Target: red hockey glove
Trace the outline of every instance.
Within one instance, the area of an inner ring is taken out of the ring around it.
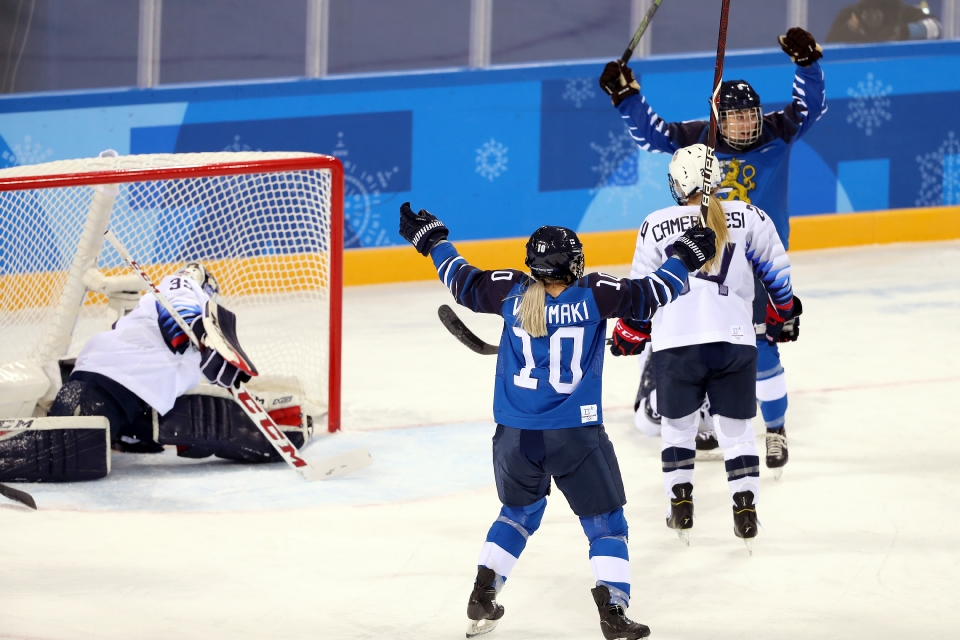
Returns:
[[[794,295],[792,314],[790,318],[784,323],[779,342],[789,342],[796,341],[799,336],[800,316],[802,313],[802,305],[800,299]]]
[[[650,340],[651,324],[650,320],[644,321],[631,320],[624,318],[620,318],[614,328],[610,350],[611,354],[615,356],[628,356],[639,355],[645,347],[646,343]]]
[[[768,344],[772,345],[785,340],[781,340],[781,336],[786,320],[792,317],[793,307],[793,299],[791,298],[788,302],[777,305],[768,299],[766,314],[766,339]]]

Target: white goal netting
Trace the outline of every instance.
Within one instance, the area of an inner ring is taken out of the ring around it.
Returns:
[[[237,313],[240,341],[262,375],[250,388],[289,389],[320,408],[327,407],[330,340],[332,187],[331,171],[321,166],[326,157],[297,153],[231,153],[225,152],[90,158],[0,169],[0,189],[9,189],[10,179],[62,176],[89,181],[95,172],[97,185],[20,188],[0,192],[0,363],[22,360],[49,361],[76,355],[92,334],[109,329],[114,318],[104,296],[85,288],[82,277],[93,266],[109,277],[130,272],[115,250],[102,240],[105,229],[111,229],[156,283],[187,261],[201,261],[216,276],[221,288],[219,303]],[[314,168],[277,170],[278,161],[299,161]],[[226,162],[234,167],[222,175],[212,175]]]

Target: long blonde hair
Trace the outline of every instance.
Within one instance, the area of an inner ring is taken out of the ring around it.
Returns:
[[[532,277],[523,291],[516,323],[533,338],[547,336],[546,313],[546,284],[566,284],[565,280],[546,277],[542,278]]]
[[[708,212],[705,222],[706,226],[713,230],[716,235],[715,247],[717,254],[703,265],[702,270],[707,273],[714,272],[715,267],[719,268],[724,250],[730,238],[725,214],[720,201],[717,197],[717,189],[714,189],[709,200]]]

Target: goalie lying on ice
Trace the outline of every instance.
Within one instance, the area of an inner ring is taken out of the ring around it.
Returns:
[[[94,335],[81,350],[69,378],[58,392],[45,420],[0,420],[0,481],[67,481],[100,478],[109,472],[110,446],[123,452],[162,453],[164,444],[176,445],[180,456],[200,458],[212,455],[245,462],[280,461],[280,457],[250,420],[235,404],[225,390],[258,374],[238,342],[235,315],[215,302],[219,289],[216,279],[199,263],[194,262],[162,280],[158,288],[203,343],[199,351],[151,292],[143,296],[129,314],[118,319],[111,330]],[[301,447],[310,436],[295,394],[272,394],[260,400],[296,446]],[[103,416],[107,421],[77,421],[79,416]],[[198,388],[202,378],[210,384]]]

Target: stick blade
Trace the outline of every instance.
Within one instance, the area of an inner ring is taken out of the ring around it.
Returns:
[[[32,509],[37,510],[36,504],[33,498],[27,493],[2,484],[0,484],[0,494],[9,499],[20,503]]]
[[[325,480],[357,471],[371,465],[372,458],[368,450],[364,448],[358,448],[348,452],[316,461],[310,462],[310,475],[307,479],[311,481]]]
[[[476,353],[483,355],[493,355],[498,353],[498,347],[487,343],[482,340],[469,330],[452,309],[447,305],[441,305],[438,309],[438,315],[441,321],[451,334],[452,334],[463,344]]]

